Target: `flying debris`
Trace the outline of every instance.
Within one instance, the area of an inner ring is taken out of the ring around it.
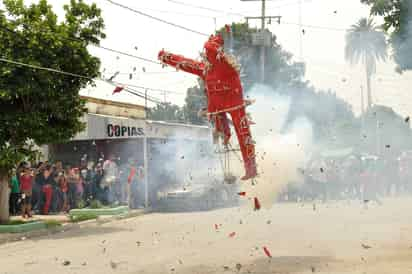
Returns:
[[[116,269],[117,267],[117,263],[116,263],[112,261],[111,260],[110,265],[112,269]]]
[[[133,74],[131,72],[129,75],[129,80],[132,80],[133,76]]]
[[[146,72],[146,68],[144,67],[142,67],[142,71],[145,72]]]
[[[272,258],[272,256],[268,248],[267,247],[263,247],[264,253],[265,253],[267,257]]]
[[[117,94],[115,93],[119,93],[125,88],[121,86],[115,86],[117,87],[113,90],[112,95]]]
[[[256,211],[261,209],[261,205],[257,197],[255,197],[254,200],[254,210]]]
[[[116,71],[118,72],[115,72],[115,74],[111,76],[108,80],[111,81],[113,81],[115,77],[117,77],[119,75],[120,71]]]

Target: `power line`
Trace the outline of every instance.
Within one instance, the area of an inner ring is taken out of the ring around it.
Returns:
[[[143,61],[155,64],[162,65],[162,63],[146,58],[135,55],[129,53],[114,49],[103,46],[96,44],[89,44],[92,46],[98,48],[115,53],[133,58]],[[87,42],[79,38],[67,37],[66,37],[58,33],[41,30],[40,31],[40,32],[48,34],[52,34],[60,37],[65,40],[69,41],[80,42]],[[0,28],[13,33],[18,34],[17,32],[13,30],[3,26],[0,26]]]
[[[200,9],[207,10],[215,12],[220,13],[230,14],[238,16],[246,17],[246,15],[241,13],[237,13],[227,12],[223,10],[214,9],[203,6],[193,5],[189,3],[175,0],[167,0],[170,2],[175,3],[181,5],[192,7]],[[280,24],[294,25],[303,26],[301,27],[320,29],[335,31],[347,31],[347,29],[342,28],[330,27],[315,25],[310,25],[295,23],[290,22],[286,22],[282,20]],[[275,8],[283,7],[286,6],[297,5],[301,2],[295,2],[291,3],[286,3],[272,8]],[[272,0],[265,0],[268,1],[274,1]]]
[[[148,14],[135,9],[130,7],[116,2],[111,0],[105,0],[108,2],[112,4],[127,10],[131,11],[135,13],[149,18],[178,28],[200,35],[209,37],[209,34],[203,33],[186,27],[170,22],[165,20]]]
[[[342,31],[346,32],[348,30],[344,28],[328,27],[316,25],[309,25],[296,23],[281,21],[280,25],[281,24],[292,25],[302,26],[302,27],[318,29],[334,31]]]
[[[42,70],[60,74],[68,76],[80,78],[85,79],[92,81],[96,81],[96,80],[104,82],[110,84],[114,86],[123,86],[126,91],[135,95],[138,94],[142,95],[140,96],[145,96],[139,92],[127,87],[128,86],[140,88],[147,90],[159,90],[161,89],[156,89],[143,86],[138,86],[128,85],[107,80],[107,79],[100,78],[96,78],[94,79],[91,77],[78,74],[51,68],[35,65],[29,64],[8,59],[1,57],[0,58],[0,62],[8,63],[13,65],[27,67],[38,70]],[[150,96],[149,97],[150,101],[157,103],[161,102],[160,100],[154,97]],[[170,91],[165,90],[161,90],[162,92],[166,92],[175,93]]]
[[[199,14],[186,13],[182,12],[169,10],[165,10],[149,9],[145,8],[145,10],[155,12],[169,14],[175,14],[185,16],[195,17],[199,17],[203,18],[212,19],[216,18],[216,16],[203,15]]]
[[[114,49],[109,48],[102,46],[94,44],[91,45],[98,48],[99,48],[115,53],[126,56],[140,60],[151,63],[155,64],[162,65],[162,63],[146,58],[138,56],[121,51]]]
[[[174,94],[182,94],[181,92],[171,91],[162,89],[150,88],[142,86],[130,84],[127,84],[127,86],[137,88],[148,90],[161,92],[165,93],[163,92]],[[121,83],[113,82],[119,84],[119,85],[123,85]]]
[[[29,64],[24,63],[16,61],[15,61],[1,57],[0,56],[0,61],[3,62],[21,66],[27,67],[40,70],[43,70],[56,73],[79,78],[87,79],[93,81],[94,81],[94,79],[90,77],[77,74],[63,71],[55,69],[45,67]]]
[[[168,0],[168,1],[179,5],[183,5],[183,6],[195,8],[209,11],[217,13],[222,13],[230,15],[240,16],[241,17],[245,17],[245,15],[244,14],[229,12],[224,11],[215,9],[202,6],[195,5],[185,2],[173,0]]]

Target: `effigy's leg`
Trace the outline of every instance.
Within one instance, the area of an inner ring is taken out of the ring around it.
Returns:
[[[255,147],[252,138],[249,126],[249,121],[246,115],[245,108],[243,107],[238,109],[237,109],[230,112],[235,129],[237,135],[240,148],[242,155],[243,160],[246,173],[242,180],[246,180],[251,179],[257,176],[257,171],[255,153]]]
[[[226,113],[220,113],[215,115],[214,114],[215,127],[217,132],[223,134],[224,137],[223,142],[224,145],[227,145],[230,139],[231,135],[231,133],[229,125],[229,121]]]

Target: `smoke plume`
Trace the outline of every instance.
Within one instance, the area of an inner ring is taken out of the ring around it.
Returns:
[[[303,168],[305,159],[310,147],[312,143],[312,127],[310,122],[305,117],[297,118],[285,133],[280,133],[287,119],[291,103],[290,97],[280,95],[274,90],[267,86],[261,85],[254,85],[248,93],[252,98],[256,99],[255,104],[248,109],[255,124],[252,128],[252,133],[256,142],[256,151],[259,176],[255,184],[245,183],[242,188],[251,198],[256,197],[261,201],[262,205],[267,208],[271,207],[276,200],[281,191],[289,184],[298,184],[302,183],[302,174],[298,168]]]

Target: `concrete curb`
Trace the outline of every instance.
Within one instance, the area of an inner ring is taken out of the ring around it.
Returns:
[[[131,210],[126,214],[122,215],[106,216],[99,216],[97,219],[89,220],[77,223],[65,223],[60,226],[32,231],[20,233],[0,233],[0,245],[4,244],[23,240],[36,238],[65,232],[77,229],[81,229],[86,228],[92,226],[106,224],[118,220],[122,220],[137,217],[152,212],[151,208],[146,209],[138,210]]]
[[[74,209],[69,211],[69,216],[77,216],[90,214],[94,214],[100,216],[110,215],[108,216],[115,215],[124,214],[128,212],[129,212],[129,208],[126,206],[118,206],[120,207],[111,208],[91,209],[87,208],[83,209]]]
[[[29,222],[21,224],[11,225],[1,225],[0,228],[0,233],[20,233],[29,232],[37,230],[45,229],[47,227],[46,224],[46,223],[39,221],[32,221],[34,222]]]

